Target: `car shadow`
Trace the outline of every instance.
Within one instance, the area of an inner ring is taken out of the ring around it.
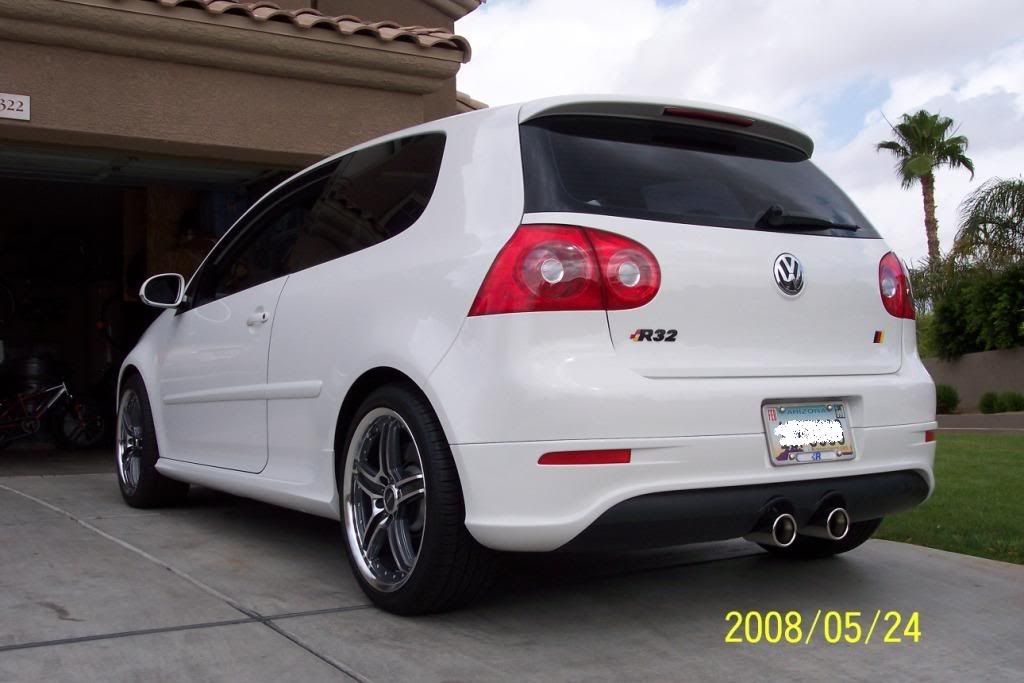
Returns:
[[[637,575],[748,558],[768,567],[783,564],[753,544],[738,540],[649,550],[604,552],[498,553],[497,569],[491,588],[479,604],[498,605],[517,602],[528,596],[538,596],[572,587],[581,590],[595,582],[635,581]],[[339,572],[336,580],[347,585],[354,583],[343,555],[340,524],[333,520],[243,498],[194,485],[187,500],[181,507],[163,512],[181,522],[214,531],[222,539],[256,543],[264,553],[276,550],[294,560],[305,560]]]

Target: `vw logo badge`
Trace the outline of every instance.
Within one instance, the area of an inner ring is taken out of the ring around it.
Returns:
[[[774,266],[774,277],[778,286],[783,293],[790,296],[794,296],[800,293],[803,287],[803,271],[801,263],[794,255],[787,253],[782,253],[775,259]]]

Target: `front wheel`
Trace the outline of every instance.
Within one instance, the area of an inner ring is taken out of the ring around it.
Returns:
[[[792,544],[784,548],[762,544],[758,544],[772,554],[781,557],[795,559],[819,559],[850,551],[860,546],[872,537],[880,526],[883,518],[852,523],[847,534],[843,539],[835,541],[821,538],[798,535]]]
[[[338,486],[342,504],[342,523],[347,554],[359,585],[372,602],[386,611],[406,615],[444,611],[466,603],[487,588],[492,574],[493,554],[473,540],[464,526],[465,513],[461,487],[451,453],[436,416],[423,396],[403,385],[388,385],[373,392],[356,412],[339,455]]]
[[[159,454],[148,396],[141,378],[136,375],[125,380],[119,400],[115,451],[119,486],[124,500],[130,506],[138,508],[149,508],[174,504],[183,501],[189,491],[189,484],[167,478],[157,471],[156,464]]]

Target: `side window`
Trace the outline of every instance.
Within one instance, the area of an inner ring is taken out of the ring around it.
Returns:
[[[288,271],[295,272],[369,247],[395,236],[415,223],[427,206],[436,185],[445,145],[445,135],[436,133],[394,140],[367,148],[346,156],[323,188],[299,234],[288,260]]]
[[[240,232],[239,237],[217,253],[213,254],[202,268],[193,297],[192,307],[197,307],[285,275],[291,270],[289,263],[301,230],[308,221],[313,207],[329,179],[322,174],[317,178],[309,179],[275,203],[271,204]]]

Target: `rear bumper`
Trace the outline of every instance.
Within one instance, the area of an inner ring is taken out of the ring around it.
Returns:
[[[935,443],[925,441],[925,432],[936,427],[936,422],[853,429],[857,454],[855,460],[776,467],[769,462],[764,433],[681,438],[542,441],[452,446],[464,493],[467,528],[478,541],[491,548],[515,551],[552,551],[569,543],[609,514],[601,525],[623,526],[631,518],[642,523],[652,504],[644,499],[656,493],[679,499],[678,512],[655,513],[654,523],[681,526],[681,517],[693,517],[692,525],[703,525],[725,501],[736,507],[733,518],[700,535],[681,534],[665,539],[641,539],[631,531],[632,546],[733,538],[749,531],[766,500],[785,491],[803,511],[812,506],[813,498],[841,485],[850,497],[844,500],[855,520],[892,512],[922,501],[934,487],[932,471]],[[631,448],[633,457],[629,464],[551,466],[538,464],[539,456],[552,451]],[[852,481],[877,481],[863,477],[901,473],[891,480],[922,482],[875,500],[870,487]],[[702,501],[716,501],[708,512],[700,512]]]
[[[793,515],[799,527],[805,525],[824,504],[845,507],[854,522],[875,519],[910,508],[925,500],[930,487],[920,472],[913,471],[894,472],[827,479],[657,493],[632,498],[615,505],[561,549],[579,551],[656,547],[734,538],[750,533],[768,510],[774,506],[780,506]]]

